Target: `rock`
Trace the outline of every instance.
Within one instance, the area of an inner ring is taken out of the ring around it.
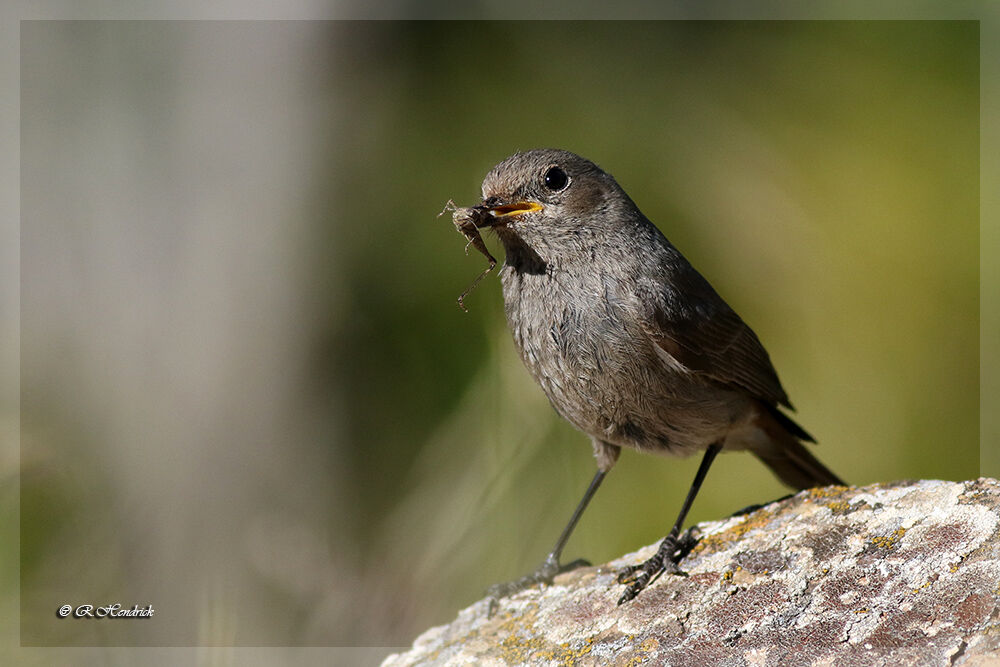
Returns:
[[[453,623],[425,631],[409,652],[388,657],[383,666],[493,664],[572,665],[842,665],[1000,665],[1000,481],[984,478],[967,482],[917,481],[855,488],[831,487],[804,491],[741,516],[699,525],[701,541],[681,564],[688,577],[663,575],[631,602],[616,606],[623,587],[615,582],[616,569],[648,559],[656,544],[601,566],[581,568],[559,576],[550,587],[530,589],[498,602],[491,617],[489,599],[463,609]]]

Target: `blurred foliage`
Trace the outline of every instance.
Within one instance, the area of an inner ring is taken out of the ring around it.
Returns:
[[[309,315],[299,356],[306,375],[292,399],[333,418],[310,423],[306,467],[326,476],[337,505],[298,492],[312,540],[323,544],[351,598],[323,599],[323,578],[298,589],[279,580],[238,579],[243,601],[264,601],[288,623],[263,635],[233,634],[234,643],[405,644],[428,625],[445,622],[493,583],[531,570],[544,557],[594,472],[588,440],[558,419],[519,362],[507,331],[495,272],[466,299],[467,314],[454,301],[485,265],[439,212],[449,198],[464,206],[479,201],[479,183],[491,166],[516,150],[553,146],[575,151],[612,172],[634,200],[759,334],[799,412],[795,417],[818,438],[817,456],[853,485],[908,478],[962,479],[977,476],[979,461],[979,31],[975,22],[630,22],[448,23],[340,22],[324,25],[329,52],[317,52],[300,89],[319,112],[299,129],[329,151],[310,182],[298,288]],[[669,528],[698,463],[625,453],[579,525],[565,556],[601,562],[653,542]],[[111,563],[136,562],[132,547],[105,526],[79,523],[102,507],[96,491],[80,495],[68,529],[59,509],[86,482],[60,480],[62,472],[23,478],[22,583],[41,587],[55,567],[43,554],[101,538]],[[787,493],[763,466],[745,454],[721,455],[695,503],[690,521],[714,519]],[[59,461],[73,427],[39,391],[28,426],[59,422],[60,431],[35,436],[48,461]],[[299,479],[276,463],[268,482],[275,497],[295,489]],[[275,501],[262,493],[245,512],[253,519]],[[218,94],[238,96],[253,77]],[[215,609],[211,588],[196,607]],[[241,545],[233,544],[233,569],[242,561]],[[220,449],[238,438],[218,433]],[[81,466],[96,483],[104,473]]]

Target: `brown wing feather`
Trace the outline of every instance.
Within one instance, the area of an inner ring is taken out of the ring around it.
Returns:
[[[779,404],[793,409],[766,351],[754,333],[722,299],[705,279],[688,265],[683,277],[684,288],[670,295],[674,298],[651,299],[643,326],[652,340],[679,363],[689,370],[707,375],[720,383],[738,386],[753,396],[772,405]]]

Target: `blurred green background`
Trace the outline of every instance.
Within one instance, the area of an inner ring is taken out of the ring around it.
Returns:
[[[448,199],[471,206],[488,168],[514,151],[550,145],[575,151],[604,167],[760,335],[825,464],[854,485],[909,478],[967,479],[979,471],[979,28],[975,22],[65,23],[26,23],[22,29],[22,334],[21,641],[35,645],[407,645],[423,628],[448,621],[490,584],[525,573],[543,559],[594,471],[588,440],[559,420],[519,362],[507,332],[495,273],[486,278],[460,311],[454,300],[485,265],[439,212]],[[565,556],[603,562],[663,537],[687,489],[698,462],[625,453],[578,527]],[[712,520],[787,492],[752,456],[720,456],[689,519]],[[143,623],[66,622],[54,617],[59,604],[106,601],[155,606],[158,617]]]

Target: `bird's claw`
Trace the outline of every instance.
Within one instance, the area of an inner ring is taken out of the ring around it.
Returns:
[[[526,589],[539,585],[551,584],[556,575],[582,567],[591,566],[590,562],[584,559],[578,559],[564,565],[560,565],[557,558],[550,555],[534,572],[515,580],[492,585],[487,589],[486,594],[489,603],[489,617],[494,614],[500,599],[508,597]]]
[[[697,542],[697,536],[694,529],[690,529],[680,536],[672,534],[667,536],[653,556],[641,564],[628,566],[618,571],[617,582],[628,586],[618,601],[618,606],[633,599],[656,578],[663,573],[687,577],[687,573],[681,570],[678,564],[691,550]]]

